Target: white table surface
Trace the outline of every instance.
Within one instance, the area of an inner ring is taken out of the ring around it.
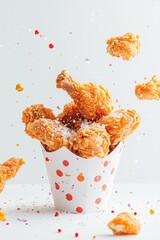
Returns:
[[[59,213],[58,217],[54,217],[55,210],[49,185],[13,185],[6,185],[5,190],[0,195],[0,207],[6,214],[7,221],[3,222],[0,221],[0,239],[7,240],[29,240],[27,239],[36,240],[76,239],[75,238],[76,231],[79,235],[77,239],[81,239],[85,240],[94,239],[98,240],[103,239],[109,239],[152,240],[150,239],[159,240],[160,238],[160,184],[123,184],[115,185],[111,197],[107,212],[92,214],[79,214]],[[112,233],[107,226],[108,221],[110,220],[122,211],[126,211],[132,214],[137,211],[136,217],[141,221],[142,227],[141,232],[136,236],[113,236]],[[150,209],[154,209],[155,213],[151,216]],[[62,233],[58,233],[58,229],[62,229]],[[114,213],[110,212],[114,209]]]

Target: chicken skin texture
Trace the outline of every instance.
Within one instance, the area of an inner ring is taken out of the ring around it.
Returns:
[[[75,135],[74,135],[69,138],[68,139],[68,149],[79,156],[85,158],[97,157],[102,158],[106,156],[109,150],[110,140],[109,134],[106,132],[105,128],[98,124],[91,124],[84,128],[80,128]]]
[[[23,159],[22,158],[18,159],[20,158],[11,158],[2,164],[0,164],[0,192],[2,192],[4,188],[5,184],[5,182],[11,178],[15,177],[17,173],[21,166],[25,163]]]
[[[75,131],[77,131],[81,126],[82,122],[84,119],[79,111],[79,109],[77,105],[73,102],[71,102],[67,104],[64,107],[63,112],[59,114],[59,115],[55,118],[59,121],[64,125],[69,128]]]
[[[114,235],[137,235],[139,232],[141,228],[141,226],[140,222],[128,213],[127,212],[123,212],[119,214],[118,214],[113,220],[108,223],[108,227],[112,230]]]
[[[24,110],[22,113],[22,122],[26,124],[28,124],[30,122],[34,122],[34,120],[37,120],[41,118],[51,119],[54,120],[55,118],[55,117],[51,109],[44,107],[44,105],[42,104],[34,104],[36,105],[32,105]]]
[[[26,129],[26,133],[33,138],[34,138],[40,141],[46,149],[47,147],[47,151],[55,151],[57,150],[66,144],[65,141],[65,134],[69,135],[70,133],[70,129],[66,128],[67,127],[61,125],[61,123],[56,120],[46,119],[40,118],[42,119],[35,120],[34,122],[30,123],[27,124]]]
[[[136,85],[135,89],[135,93],[138,98],[138,99],[143,100],[160,100],[160,82],[155,74],[150,81],[146,83]]]
[[[98,122],[105,125],[106,130],[109,134],[110,136],[111,146],[110,146],[113,151],[114,147],[115,146],[120,142],[125,140],[127,136],[133,133],[140,123],[140,118],[138,114],[137,114],[135,110],[129,110],[122,109],[115,111],[110,113],[110,114],[99,119]]]
[[[123,60],[129,60],[137,55],[140,51],[140,43],[139,36],[131,33],[124,34],[126,35],[111,38],[105,42],[108,44],[107,51],[110,55],[118,57],[122,57]]]
[[[112,109],[113,109],[111,97],[107,89],[106,89],[102,86],[95,83],[90,82],[85,84],[82,84],[74,80],[70,74],[67,71],[63,70],[58,76],[56,80],[56,84],[57,88],[61,88],[67,92],[74,101],[74,103],[78,106],[79,110],[79,111],[83,117],[84,118],[91,120],[95,120],[101,117],[101,116],[109,114]]]

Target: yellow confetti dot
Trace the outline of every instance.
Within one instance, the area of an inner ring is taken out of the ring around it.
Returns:
[[[19,91],[23,91],[24,88],[22,84],[17,84],[16,86],[16,90]]]
[[[19,147],[19,144],[17,142],[16,146]]]
[[[151,216],[152,215],[155,213],[153,209],[151,209],[150,212]]]
[[[5,215],[5,213],[1,211],[0,212],[0,221],[5,221],[6,220]]]

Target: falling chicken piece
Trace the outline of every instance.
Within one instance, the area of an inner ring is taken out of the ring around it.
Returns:
[[[143,100],[160,100],[160,82],[155,74],[150,81],[145,83],[136,85],[135,89],[135,93],[138,98],[138,99]]]
[[[126,34],[122,36],[118,36],[113,38],[111,38],[105,42],[108,44],[107,51],[109,53],[113,56],[120,57],[122,57],[123,60],[129,60],[135,56],[140,52],[140,43],[139,36],[131,33],[126,33]]]
[[[106,132],[105,128],[98,124],[95,124],[95,123],[82,128],[80,128],[75,135],[71,136],[68,140],[68,146],[69,150],[70,150],[79,156],[85,158],[97,157],[102,158],[106,156],[109,150],[110,140],[109,134]]]
[[[35,120],[42,118],[50,119],[54,120],[55,118],[55,117],[51,109],[44,107],[44,105],[42,104],[34,104],[36,105],[32,105],[24,110],[22,113],[22,122],[26,124],[30,123],[28,122],[33,122]]]
[[[116,217],[108,223],[108,227],[112,230],[114,235],[135,235],[139,233],[141,226],[140,222],[135,218],[128,213],[127,212],[123,212],[119,214]]]
[[[67,71],[63,70],[58,76],[56,80],[56,84],[57,88],[61,88],[67,92],[71,97],[72,98],[79,109],[79,111],[84,118],[91,120],[95,120],[99,118],[104,115],[107,115],[113,108],[112,103],[111,96],[107,89],[106,89],[102,86],[92,82],[84,84],[82,84],[74,80],[70,74]]]
[[[11,178],[15,177],[20,167],[25,163],[23,159],[14,158],[10,158],[10,159],[2,164],[0,164],[0,192],[2,192],[4,188],[5,184],[5,182]]]

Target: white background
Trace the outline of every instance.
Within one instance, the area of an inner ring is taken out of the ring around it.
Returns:
[[[159,154],[160,144],[160,101],[139,101],[134,94],[135,82],[140,83],[144,82],[144,76],[149,80],[155,73],[160,79],[160,1],[140,0],[131,1],[127,0],[89,0],[85,1],[71,0],[52,0],[4,1],[0,0],[0,90],[0,106],[1,112],[0,137],[0,163],[13,156],[25,158],[26,164],[10,183],[44,183],[48,182],[42,154],[39,143],[27,136],[24,132],[24,127],[21,121],[21,111],[32,104],[41,103],[53,109],[57,114],[57,105],[61,107],[71,100],[66,93],[55,87],[55,79],[61,70],[66,69],[80,82],[86,82],[93,81],[107,87],[111,93],[113,98],[115,109],[121,108],[136,109],[141,117],[141,124],[135,133],[127,139],[116,179],[117,182],[152,183],[160,182],[160,158]],[[122,35],[129,31],[140,35],[141,45],[141,53],[129,62],[114,58],[107,54],[105,41],[112,36]],[[16,83],[23,83],[24,91],[18,93],[15,89]],[[53,50],[47,46],[50,42],[56,46]],[[42,36],[33,34],[37,28]]]

